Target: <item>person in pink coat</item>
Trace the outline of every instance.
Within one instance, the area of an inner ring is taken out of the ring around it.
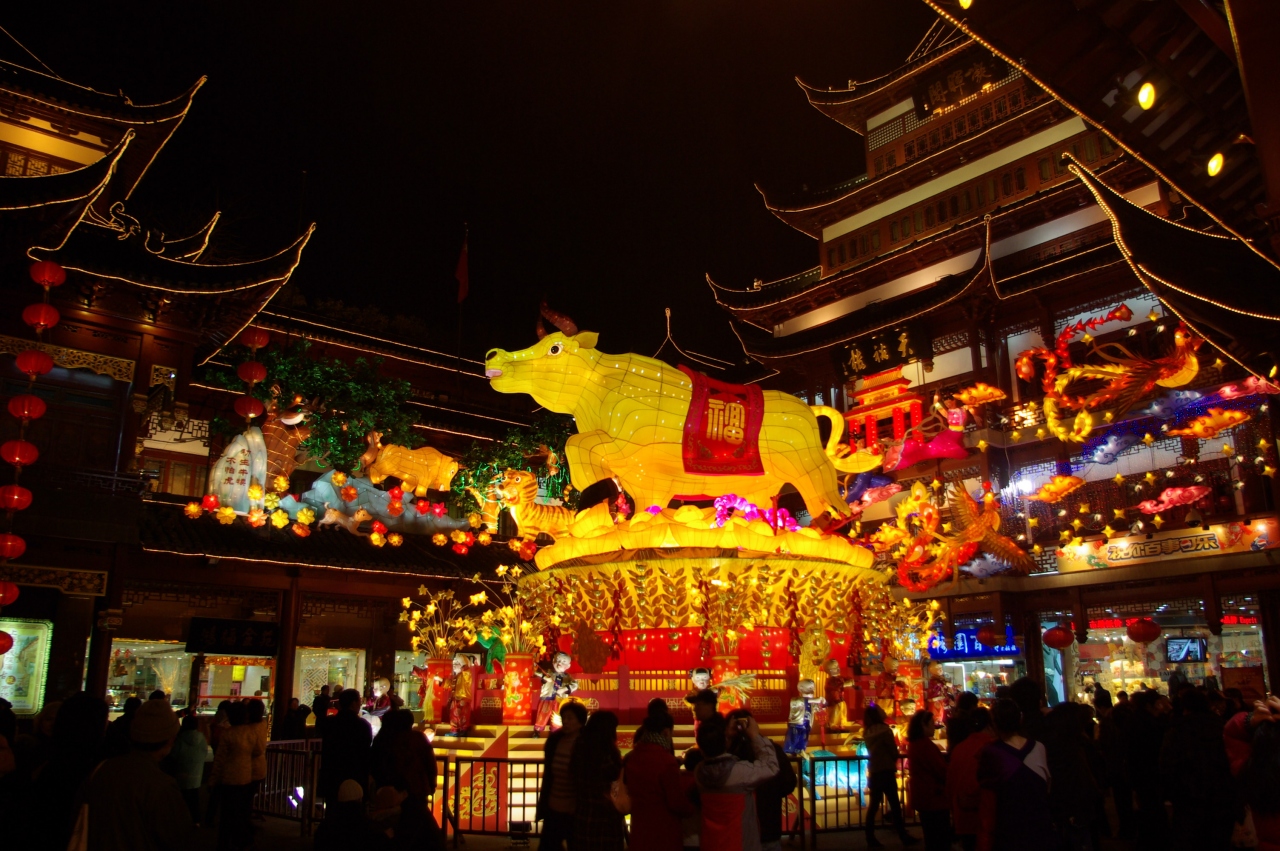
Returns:
[[[1227,752],[1243,803],[1248,805],[1259,851],[1280,851],[1280,697],[1270,696],[1265,702],[1257,701],[1252,711],[1238,713],[1227,722],[1223,733]]]

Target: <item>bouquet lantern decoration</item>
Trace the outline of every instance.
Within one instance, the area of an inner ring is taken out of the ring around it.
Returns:
[[[700,621],[703,628],[703,651],[716,656],[731,656],[737,654],[739,642],[745,635],[755,629],[757,623],[767,622],[767,579],[764,588],[756,570],[748,570],[727,578],[698,578],[691,594],[691,603],[696,612],[695,620]]]
[[[496,579],[484,579],[477,573],[471,579],[483,589],[469,597],[470,604],[478,607],[487,606],[479,616],[471,616],[470,623],[476,640],[488,650],[488,668],[494,661],[503,662],[506,653],[544,655],[548,648],[548,635],[551,629],[560,625],[561,619],[555,612],[555,605],[549,598],[551,589],[548,583],[522,587],[517,582],[523,571],[521,567],[501,565],[495,569]]]
[[[917,601],[906,598],[895,600],[887,586],[866,586],[862,599],[863,636],[868,654],[873,655],[886,653],[896,659],[917,659],[927,650],[930,638],[934,635],[937,622],[945,617],[937,600]]]
[[[426,586],[420,586],[419,593],[424,595],[422,602],[408,597],[403,598],[400,621],[407,624],[413,634],[412,645],[415,652],[423,652],[429,659],[450,659],[457,652],[475,641],[475,631],[472,619],[465,615],[471,604],[458,600],[453,591],[448,589],[435,592],[427,592]]]

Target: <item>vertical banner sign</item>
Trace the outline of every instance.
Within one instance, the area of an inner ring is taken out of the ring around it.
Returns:
[[[690,404],[683,434],[683,460],[685,472],[707,475],[763,475],[764,471],[759,452],[758,439],[762,423],[764,407],[762,390],[756,385],[735,385],[721,382],[681,366],[681,370],[693,383]]]

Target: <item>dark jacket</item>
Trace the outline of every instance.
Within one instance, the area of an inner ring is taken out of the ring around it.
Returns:
[[[907,750],[909,769],[909,790],[913,808],[921,812],[947,810],[949,806],[946,790],[947,764],[940,750],[932,740],[926,738],[909,741]]]
[[[372,742],[372,731],[369,723],[353,712],[341,712],[326,721],[323,733],[321,767],[319,783],[321,797],[336,799],[337,789],[345,779],[353,779],[367,789],[370,775],[370,750]]]
[[[132,751],[125,755],[109,759],[96,769],[87,783],[86,798],[91,816],[89,820],[89,848],[93,851],[179,851],[190,848],[195,840],[195,830],[186,805],[175,781],[163,772],[148,753]]]
[[[540,821],[544,820],[549,810],[548,803],[554,779],[552,768],[553,757],[558,746],[565,738],[565,732],[561,729],[550,734],[544,745],[544,765],[542,781],[536,807],[535,818]]]
[[[760,829],[760,838],[762,843],[779,840],[782,835],[783,822],[782,813],[784,800],[797,787],[797,778],[790,758],[777,743],[770,740],[774,747],[779,768],[779,772],[756,788],[756,806]]]
[[[1223,723],[1221,717],[1208,713],[1183,716],[1175,719],[1167,733],[1160,753],[1159,772],[1166,798],[1175,808],[1194,807],[1213,809],[1229,809],[1235,798],[1233,777],[1223,737]]]

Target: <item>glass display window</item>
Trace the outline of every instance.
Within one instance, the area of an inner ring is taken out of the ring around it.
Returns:
[[[194,655],[186,652],[183,642],[113,639],[107,685],[107,701],[114,711],[119,711],[126,699],[135,696],[145,700],[155,691],[163,691],[174,706],[186,706],[190,689],[191,666]]]
[[[306,647],[297,650],[294,680],[294,694],[303,705],[310,705],[323,686],[329,685],[331,697],[344,689],[353,688],[363,692],[365,680],[365,651],[361,649],[341,648],[337,649]]]

